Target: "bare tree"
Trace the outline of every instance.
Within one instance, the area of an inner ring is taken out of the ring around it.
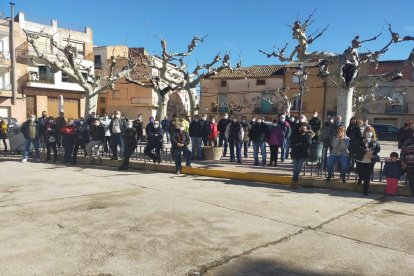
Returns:
[[[192,71],[188,71],[188,65],[184,59],[192,54],[198,43],[202,43],[207,36],[201,37],[194,36],[189,45],[186,52],[176,53],[169,52],[167,46],[167,41],[161,38],[162,55],[159,59],[151,56],[147,57],[145,62],[141,63],[146,67],[155,69],[159,72],[159,76],[149,73],[139,73],[138,75],[143,79],[149,81],[149,83],[132,78],[130,73],[126,76],[126,80],[132,83],[146,87],[152,87],[158,95],[158,114],[160,118],[164,117],[167,112],[167,105],[170,94],[174,92],[184,91],[189,95],[190,111],[191,117],[198,112],[198,108],[196,94],[196,88],[199,83],[203,79],[216,74],[225,68],[232,70],[231,66],[229,53],[226,53],[222,59],[220,53],[215,56],[211,62],[203,65],[198,64]],[[222,60],[222,64],[216,68],[215,65]],[[172,66],[175,62],[176,66]],[[142,56],[142,61],[144,61]]]
[[[388,29],[391,35],[390,41],[381,49],[377,51],[362,54],[358,53],[358,49],[366,42],[376,40],[381,34],[362,41],[358,35],[352,41],[351,45],[341,54],[337,54],[330,52],[307,52],[308,47],[327,30],[327,26],[320,32],[316,32],[309,36],[306,34],[309,26],[314,22],[312,18],[314,14],[314,12],[303,22],[296,20],[292,26],[293,38],[297,41],[297,45],[289,56],[285,56],[288,43],[281,49],[270,53],[260,50],[259,51],[269,57],[276,57],[282,62],[291,62],[296,57],[299,62],[304,62],[317,59],[320,60],[320,76],[333,82],[337,88],[337,112],[342,115],[347,124],[352,115],[353,99],[354,89],[363,83],[371,82],[382,83],[401,77],[403,69],[409,65],[413,65],[414,59],[414,48],[407,60],[392,72],[384,75],[372,75],[362,76],[359,74],[362,64],[373,63],[378,64],[380,58],[389,48],[392,44],[414,40],[414,38],[410,36],[401,37],[398,33],[393,32],[390,23]]]
[[[85,90],[85,117],[92,112],[96,112],[98,94],[109,89],[114,89],[115,83],[117,80],[123,78],[135,69],[136,64],[131,58],[128,62],[128,65],[123,67],[121,71],[116,73],[115,70],[116,61],[115,57],[112,57],[108,76],[100,77],[94,75],[93,67],[94,65],[88,67],[83,63],[83,59],[77,57],[76,50],[70,43],[70,39],[65,47],[60,46],[58,42],[54,40],[53,35],[41,33],[42,36],[46,36],[51,40],[54,47],[60,51],[56,54],[51,54],[43,52],[42,48],[39,44],[39,34],[24,31],[27,37],[27,41],[31,44],[38,58],[45,62],[45,64],[53,69],[53,71],[61,71],[67,75],[70,80],[80,85]]]

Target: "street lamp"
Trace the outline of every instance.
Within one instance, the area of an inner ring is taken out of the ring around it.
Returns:
[[[300,88],[299,97],[299,117],[301,116],[302,112],[302,99],[305,82],[306,81],[308,76],[308,72],[305,69],[300,63],[296,70],[297,71],[292,74],[297,77]]]

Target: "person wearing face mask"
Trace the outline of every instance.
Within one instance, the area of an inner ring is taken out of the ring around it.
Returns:
[[[340,127],[345,125],[342,123],[342,116],[338,115],[337,114],[334,118],[334,120],[331,128],[330,129],[330,134],[329,132],[331,143],[331,145],[333,140],[336,136],[339,128]]]
[[[322,121],[318,116],[318,112],[316,111],[314,111],[313,118],[309,121],[309,125],[310,125],[312,130],[315,134],[313,141],[317,141],[321,131],[322,127]]]
[[[90,131],[89,136],[90,134],[90,142],[87,144],[86,149],[87,155],[91,158],[91,164],[95,163],[97,159],[98,160],[100,161],[99,149],[102,144],[104,143],[105,137],[105,129],[98,119],[95,118],[91,123]]]
[[[237,163],[242,163],[241,152],[241,147],[243,139],[244,133],[242,125],[238,122],[237,116],[233,116],[232,122],[228,124],[226,128],[225,135],[230,147],[230,162],[235,162],[237,159]],[[236,157],[235,159],[234,151],[234,147],[236,147]]]
[[[45,134],[45,129],[46,125],[48,122],[47,112],[46,111],[42,111],[42,116],[37,119],[37,120],[39,127],[39,142],[40,148],[44,149],[46,145],[47,141],[46,141],[44,136]]]
[[[109,116],[105,114],[101,120],[100,121],[101,126],[104,127],[105,135],[104,144],[104,152],[107,153],[109,152],[109,149],[111,145],[111,135],[109,127],[111,120]]]
[[[374,128],[370,127],[366,127],[363,134],[363,139],[361,139],[358,151],[355,157],[356,161],[356,168],[358,176],[358,184],[361,185],[363,181],[363,194],[368,195],[369,186],[371,177],[375,163],[379,161],[378,153],[380,152],[380,146],[378,142],[376,137]]]
[[[291,187],[292,189],[296,189],[299,184],[299,175],[303,165],[305,161],[309,156],[309,152],[312,141],[312,136],[307,128],[307,123],[303,123],[299,125],[299,129],[296,133],[292,134],[291,145],[291,154],[293,161],[293,171]]]
[[[210,135],[208,137],[208,145],[211,146],[217,147],[217,142],[218,132],[216,120],[214,117],[211,119],[210,128]]]
[[[351,138],[350,139],[349,153],[350,157],[350,170],[354,170],[355,164],[355,155],[358,150],[360,142],[362,138],[362,136],[358,122],[360,122],[354,117],[350,118],[350,122],[346,132],[347,137]]]
[[[115,111],[114,113],[114,117],[111,121],[110,126],[109,124],[109,129],[111,133],[111,141],[113,157],[112,156],[111,160],[118,160],[118,145],[121,159],[123,158],[124,151],[124,147],[123,134],[127,127],[128,127],[128,123],[126,119],[121,117],[121,112],[119,111]]]
[[[39,127],[37,123],[36,118],[34,114],[31,114],[28,120],[22,124],[21,128],[21,132],[23,133],[25,140],[25,145],[22,162],[23,163],[27,162],[28,158],[28,154],[31,146],[32,144],[35,151],[35,155],[36,161],[40,161],[39,142]]]
[[[142,114],[138,114],[138,115],[137,119],[132,122],[134,129],[135,127],[136,133],[136,140],[137,142],[142,141],[143,135],[143,126],[144,122],[143,121]]]
[[[251,124],[247,122],[247,120],[246,116],[243,115],[241,120],[241,124],[243,128],[244,133],[243,142],[243,149],[244,157],[247,158],[248,156],[248,149],[250,145],[249,133],[251,129]]]
[[[210,122],[207,119],[207,114],[204,114],[202,118],[201,117],[202,129],[202,138],[203,146],[207,146],[208,144],[208,138],[210,134],[211,128]]]
[[[414,138],[413,138],[406,140],[403,146],[402,145],[401,156],[401,162],[402,168],[406,171],[407,181],[408,179],[408,184],[410,188],[412,197],[414,198]]]
[[[51,149],[53,150],[54,158],[53,157],[53,162],[57,162],[57,154],[56,139],[56,135],[57,131],[56,126],[54,122],[54,117],[50,116],[48,119],[47,123],[45,125],[44,132],[44,136],[46,147],[46,153],[47,151],[45,163],[50,161],[50,157]]]
[[[325,122],[319,137],[318,138],[318,142],[323,143],[322,163],[323,172],[324,171],[326,171],[327,161],[328,151],[330,151],[331,143],[330,132],[331,134],[331,129],[333,126],[333,119],[329,118],[328,118],[326,122]]]
[[[54,119],[56,120],[55,121],[56,127],[58,131],[56,137],[56,143],[59,150],[62,144],[62,135],[60,131],[60,130],[65,127],[67,123],[65,118],[64,117],[64,112],[59,112],[59,117]]]
[[[195,115],[194,118],[189,127],[189,134],[191,138],[192,148],[192,158],[201,160],[202,158],[202,143],[203,127],[203,123],[199,120],[199,115]]]
[[[270,162],[267,166],[277,166],[278,152],[280,146],[282,145],[285,138],[285,134],[277,120],[276,118],[272,123],[272,127],[270,131],[269,137],[267,141],[269,145],[270,149]]]
[[[148,156],[152,159],[154,164],[158,162],[158,165],[161,161],[161,157],[160,153],[161,149],[163,146],[163,131],[158,121],[154,121],[153,128],[153,130],[148,134],[147,135],[147,145],[144,150],[144,154]],[[155,154],[151,151],[155,150]]]
[[[73,165],[77,164],[77,157],[79,149],[79,148],[83,149],[85,157],[87,156],[86,146],[89,142],[90,138],[89,136],[90,126],[85,123],[84,118],[81,117],[78,124],[75,124],[74,149],[73,147],[72,161],[71,165]]]
[[[269,129],[265,123],[263,123],[263,118],[259,118],[256,124],[252,126],[252,128],[250,132],[249,133],[249,137],[252,142],[253,146],[254,163],[255,167],[259,165],[259,161],[258,154],[260,148],[262,159],[262,166],[266,166],[266,147],[265,143],[267,140],[269,136]]]
[[[129,161],[131,156],[136,149],[137,145],[137,138],[136,140],[137,132],[136,127],[135,127],[133,122],[128,122],[128,126],[124,133],[123,137],[125,146],[124,153],[124,157],[122,165],[117,169],[122,170],[128,170],[129,168]]]
[[[161,122],[161,126],[164,134],[165,136],[165,140],[168,144],[170,142],[170,138],[169,131],[170,121],[168,120],[168,116],[164,116],[164,118]]]
[[[328,175],[326,181],[329,182],[333,175],[333,167],[338,160],[340,165],[341,171],[340,177],[342,182],[346,183],[346,174],[348,170],[349,162],[349,151],[348,151],[350,143],[350,139],[346,135],[346,131],[345,126],[340,126],[338,130],[337,136],[333,139],[332,144],[332,150],[330,155],[328,159],[327,170],[328,168]]]
[[[60,131],[62,134],[62,139],[64,147],[64,155],[63,162],[68,164],[71,160],[71,158],[75,141],[75,129],[74,120],[71,118],[69,118],[66,126],[61,129]]]
[[[190,138],[187,132],[185,131],[184,126],[179,126],[178,130],[174,134],[171,138],[172,145],[174,145],[175,151],[175,171],[177,175],[180,175],[181,171],[181,164],[182,160],[181,158],[181,154],[183,154],[186,159],[186,166],[191,167],[191,157],[192,153],[191,152],[188,148],[188,146],[190,142]]]
[[[279,126],[283,132],[283,136],[284,136],[283,140],[280,146],[281,150],[281,162],[283,162],[288,158],[289,152],[289,148],[291,133],[291,129],[290,125],[286,120],[286,119],[285,115],[281,115],[279,118]],[[277,164],[277,159],[276,162]]]
[[[223,157],[226,157],[227,150],[228,146],[228,142],[225,136],[225,131],[227,127],[227,126],[230,122],[228,115],[226,112],[222,119],[219,120],[218,123],[217,127],[219,132],[219,147],[223,147]]]

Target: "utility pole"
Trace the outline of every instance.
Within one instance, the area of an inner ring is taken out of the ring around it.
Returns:
[[[16,5],[12,2],[10,2],[11,8],[11,13],[9,25],[10,32],[9,35],[9,49],[11,61],[11,74],[12,94],[12,105],[16,104],[17,85],[16,72],[16,60],[15,55],[14,34],[14,5]]]

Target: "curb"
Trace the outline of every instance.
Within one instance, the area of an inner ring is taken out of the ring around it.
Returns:
[[[201,168],[195,167],[189,167],[183,166],[181,170],[183,174],[221,178],[245,181],[259,182],[278,185],[289,185],[291,182],[291,175],[285,174],[276,174],[256,172],[248,172],[232,171],[224,169]],[[300,186],[308,188],[317,188],[357,192],[362,193],[362,185],[359,185],[352,180],[348,180],[346,183],[334,178],[328,183],[322,178],[311,176],[300,176],[299,180]],[[167,173],[175,173],[175,168],[173,164],[164,164],[166,163],[156,164],[131,159],[129,167],[133,169],[155,171]],[[121,160],[116,161],[108,159],[101,159],[100,164],[90,164],[90,159],[80,155],[77,159],[77,164],[98,166],[117,167],[121,166],[122,162]],[[386,184],[381,182],[370,182],[369,193],[385,195]],[[411,192],[409,187],[405,185],[398,185],[397,196],[411,197]],[[41,157],[45,159],[45,154],[41,152]],[[62,156],[58,156],[59,161]]]

